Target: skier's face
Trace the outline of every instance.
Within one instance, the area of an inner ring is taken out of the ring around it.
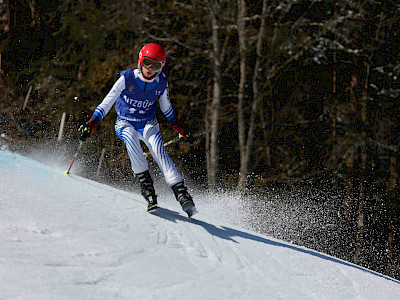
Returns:
[[[151,65],[148,67],[142,66],[142,72],[144,77],[147,78],[151,78],[155,75],[156,71],[152,65]]]

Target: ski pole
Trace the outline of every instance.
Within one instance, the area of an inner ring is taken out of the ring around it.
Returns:
[[[169,141],[165,143],[164,142],[164,147],[173,143],[176,142],[182,138],[183,137],[179,134],[178,136]],[[145,157],[145,158],[149,158],[147,157],[152,153],[150,152],[146,152],[148,153],[143,153]]]
[[[83,141],[79,141],[79,145],[76,152],[75,153],[71,163],[67,171],[65,171],[65,175],[68,176],[70,176],[70,171],[74,162],[77,157],[80,150],[84,142]]]

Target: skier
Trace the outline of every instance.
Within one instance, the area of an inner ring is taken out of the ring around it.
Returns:
[[[158,122],[156,118],[157,99],[161,110],[171,124],[172,128],[182,136],[185,142],[191,145],[195,142],[194,138],[176,117],[169,99],[168,83],[165,75],[162,70],[166,62],[166,54],[164,49],[156,43],[148,43],[140,50],[137,69],[131,69],[120,72],[120,76],[110,91],[95,110],[90,120],[79,128],[82,141],[86,140],[116,102],[115,108],[118,116],[115,125],[115,131],[117,135],[125,144],[130,160],[132,170],[138,179],[141,187],[141,193],[148,203],[148,212],[158,208],[157,198],[147,162],[140,144],[140,139],[145,143],[160,168],[166,183],[172,189],[177,200],[189,217],[196,211],[192,197],[188,192],[181,175],[167,153],[162,141]]]

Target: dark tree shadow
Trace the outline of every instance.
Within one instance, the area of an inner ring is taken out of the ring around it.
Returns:
[[[194,217],[189,219],[177,212],[164,208],[159,208],[151,214],[172,222],[177,223],[177,221],[185,222],[198,225],[202,227],[213,236],[226,240],[238,243],[233,237],[238,237],[273,246],[286,248],[313,256],[318,258],[336,263],[357,269],[399,284],[400,282],[395,279],[351,263],[332,257],[328,255],[294,245],[272,240],[262,236],[257,235],[231,228],[224,226],[218,227],[212,224],[199,220]]]

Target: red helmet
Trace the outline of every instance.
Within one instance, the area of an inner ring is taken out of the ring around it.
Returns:
[[[166,53],[164,49],[159,45],[155,43],[148,43],[140,50],[139,55],[138,66],[140,71],[143,64],[143,60],[146,58],[156,61],[157,61],[161,63],[161,67],[157,70],[156,69],[157,73],[160,73],[166,61]]]

